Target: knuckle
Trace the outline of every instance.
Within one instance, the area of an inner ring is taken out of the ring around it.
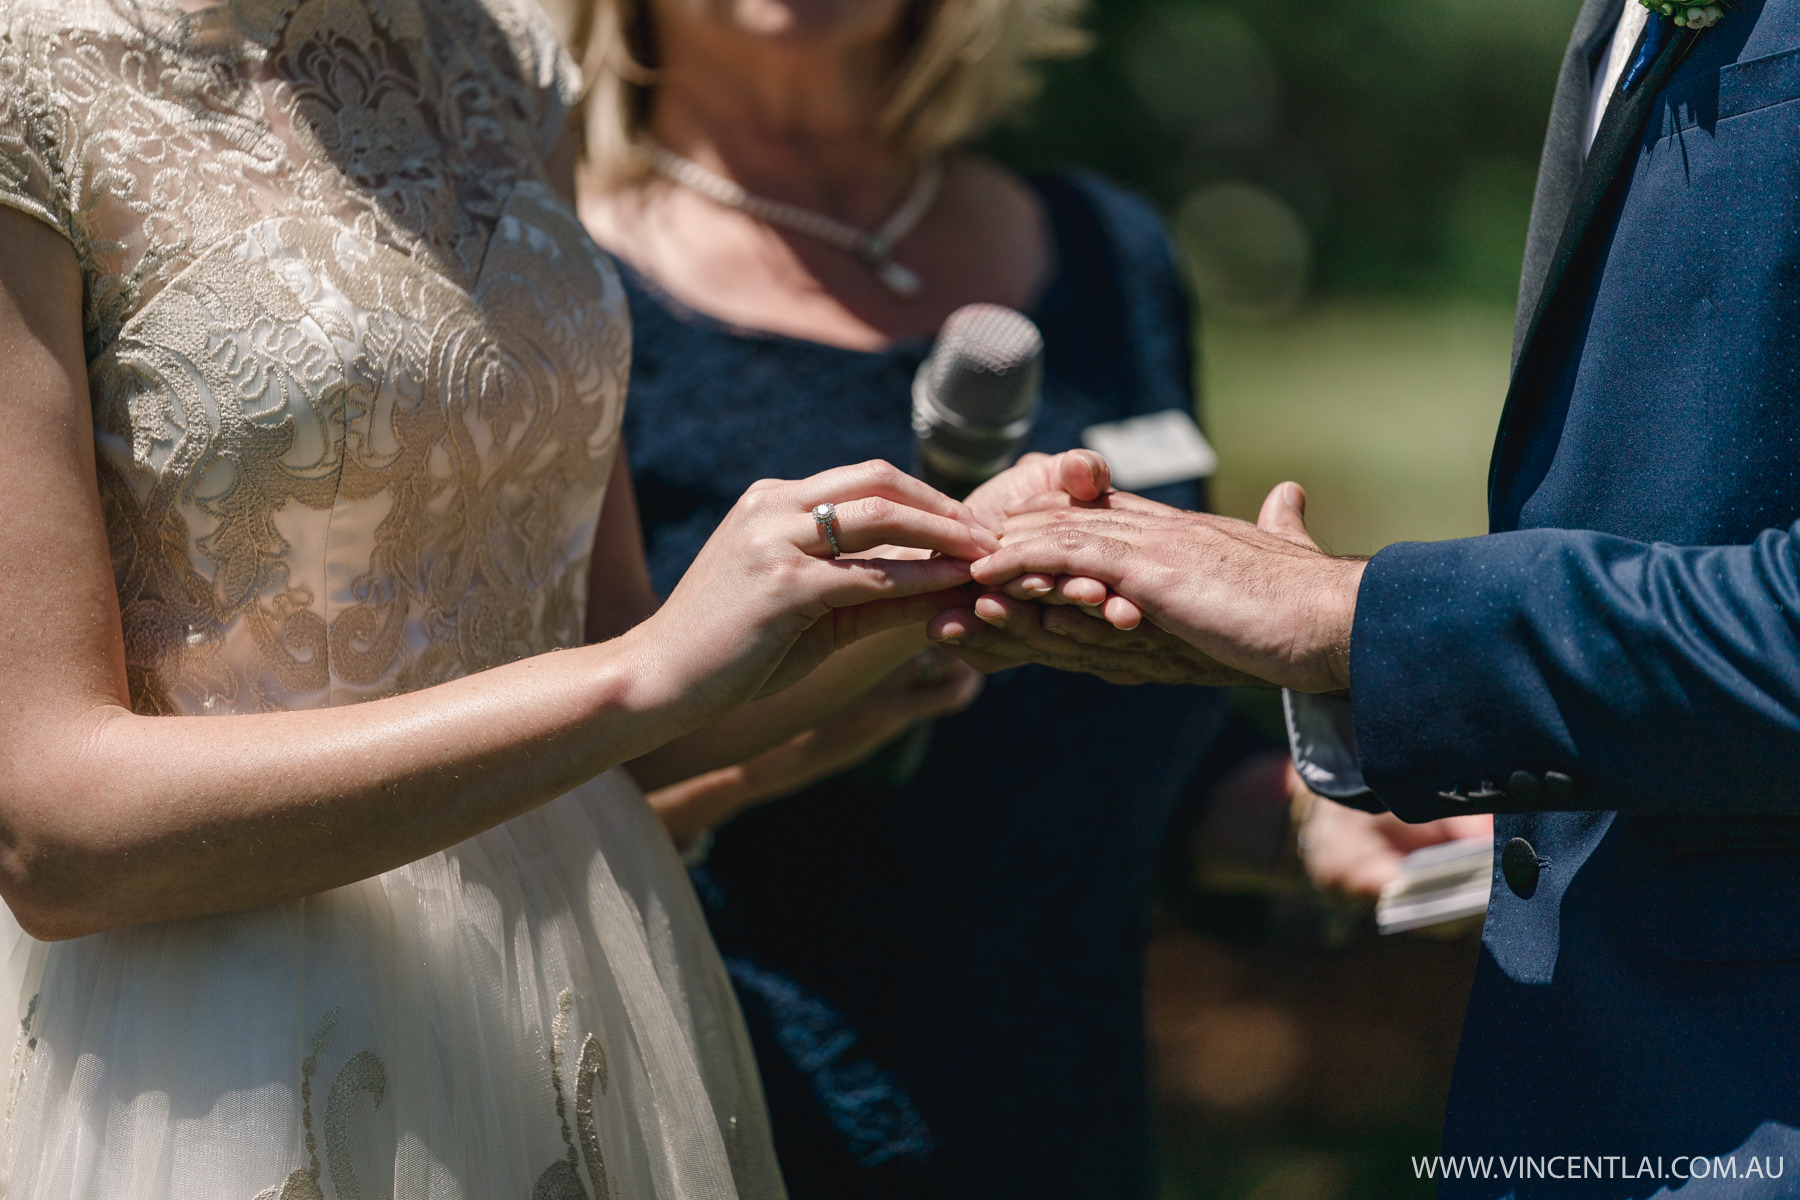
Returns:
[[[866,497],[856,503],[855,516],[859,522],[878,528],[889,528],[897,522],[900,512],[900,506],[894,502],[883,497]]]
[[[752,515],[762,515],[769,510],[781,486],[780,482],[772,479],[763,479],[752,483],[745,491],[738,505],[746,512]]]

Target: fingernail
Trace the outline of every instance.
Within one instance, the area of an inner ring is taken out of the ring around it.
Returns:
[[[1022,589],[1030,598],[1036,598],[1044,596],[1053,590],[1051,585],[1034,583],[1025,585]]]

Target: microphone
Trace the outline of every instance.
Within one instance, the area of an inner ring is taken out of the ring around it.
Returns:
[[[959,500],[1014,461],[1037,416],[1045,345],[1036,324],[1017,311],[997,304],[971,304],[954,311],[945,321],[931,351],[914,378],[912,423],[915,435],[915,472],[919,478]]]

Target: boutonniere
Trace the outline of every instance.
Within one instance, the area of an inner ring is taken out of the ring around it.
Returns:
[[[1730,0],[1715,0],[1711,3],[1702,5],[1668,2],[1664,0],[1639,0],[1654,14],[1672,20],[1674,25],[1698,31],[1709,28],[1720,20],[1730,5]]]
[[[1676,27],[1682,27],[1697,35],[1718,22],[1730,7],[1732,0],[1713,0],[1708,4],[1675,3],[1670,0],[1638,0],[1652,15],[1638,53],[1621,80],[1620,91],[1629,94],[1641,78],[1646,74],[1674,33]]]

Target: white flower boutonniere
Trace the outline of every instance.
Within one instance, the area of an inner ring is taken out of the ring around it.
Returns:
[[[1672,0],[1638,0],[1652,15],[1637,55],[1620,81],[1620,93],[1630,93],[1645,75],[1672,38],[1676,27],[1685,28],[1694,36],[1716,24],[1725,15],[1734,0],[1712,0],[1707,4],[1677,3]],[[1694,38],[1690,37],[1688,45],[1691,49]]]
[[[1698,31],[1707,29],[1720,20],[1730,6],[1730,0],[1718,0],[1705,4],[1673,3],[1666,0],[1639,0],[1654,14],[1671,19],[1675,25]]]

